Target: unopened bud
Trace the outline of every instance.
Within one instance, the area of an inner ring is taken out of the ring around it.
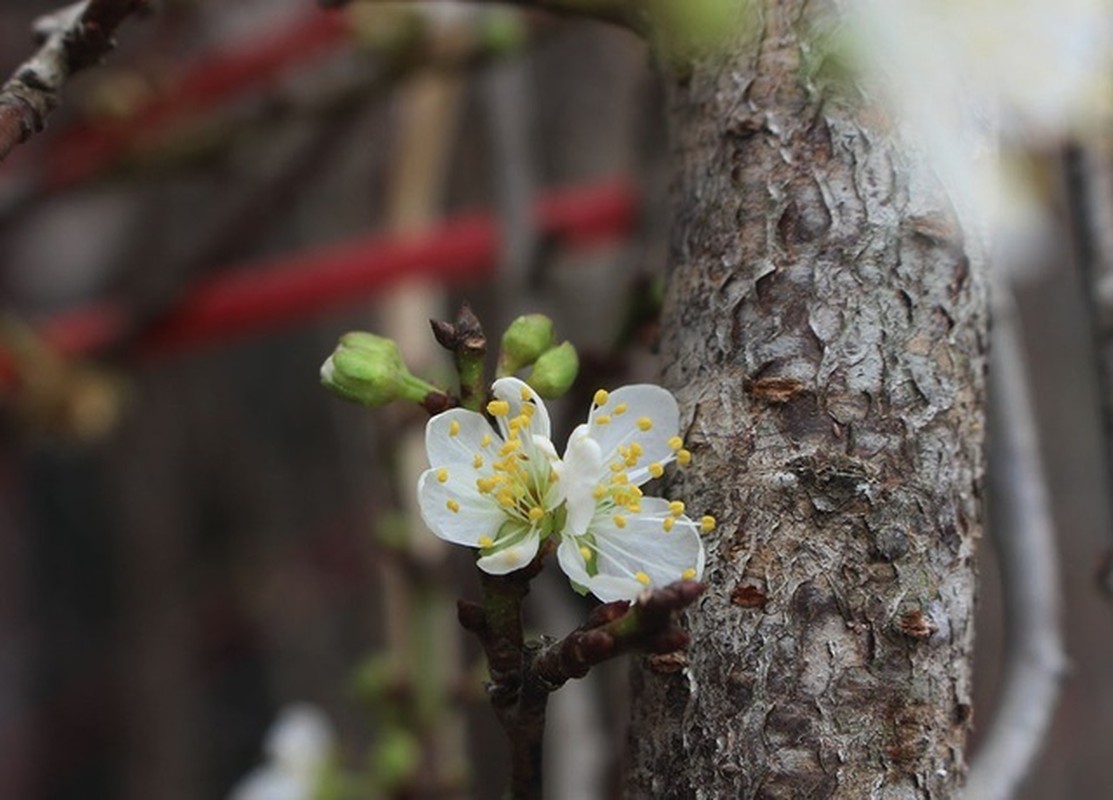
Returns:
[[[394,789],[412,780],[421,764],[421,748],[413,734],[399,727],[391,727],[380,732],[377,744],[372,759],[372,768],[378,783],[386,789]]]
[[[570,342],[566,342],[549,350],[538,358],[527,381],[544,399],[553,399],[561,396],[570,388],[578,373],[579,363],[576,351]]]
[[[521,315],[511,323],[502,337],[499,359],[499,374],[509,375],[536,362],[541,356],[552,348],[555,343],[553,321],[548,317],[540,314]]]
[[[324,386],[344,398],[368,406],[381,406],[399,399],[421,403],[429,393],[438,391],[435,387],[412,375],[405,365],[397,345],[393,340],[363,332],[352,332],[342,336],[336,349],[320,368],[321,381]]]

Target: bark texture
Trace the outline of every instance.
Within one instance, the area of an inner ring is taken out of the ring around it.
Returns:
[[[686,662],[646,660],[636,668],[627,782],[629,796],[660,798],[936,798],[956,796],[964,773],[963,749],[969,724],[975,541],[980,534],[985,327],[984,255],[958,222],[945,198],[918,177],[882,114],[831,97],[801,31],[828,23],[829,4],[804,0],[763,0],[750,41],[726,61],[701,63],[670,79],[670,108],[676,173],[670,286],[664,320],[665,383],[679,395],[693,466],[681,473],[673,492],[696,512],[717,514],[721,524],[708,541],[707,593],[687,620],[694,639]]]

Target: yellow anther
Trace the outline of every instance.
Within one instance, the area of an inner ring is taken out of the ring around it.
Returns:
[[[682,467],[690,464],[692,460],[692,454],[687,449],[682,449],[677,451],[676,456],[677,461]]]
[[[621,529],[626,527],[627,523],[627,519],[622,515],[617,514],[613,516],[613,520],[616,527]]]
[[[509,420],[508,427],[511,433],[516,433],[524,425],[528,427],[528,419],[523,424],[523,418],[519,416],[520,417],[515,417]]]
[[[643,493],[639,487],[633,485],[629,486],[629,490],[633,495],[635,497],[639,498],[643,496]]]
[[[670,512],[673,516],[678,517],[684,513],[685,505],[683,501],[676,500],[669,503],[669,508]]]
[[[717,523],[715,518],[710,515],[706,515],[701,518],[700,525],[701,532],[708,533],[714,530]]]
[[[446,501],[446,507],[452,512],[457,514],[460,510],[460,505],[455,499],[450,499]]]
[[[521,442],[517,439],[512,439],[505,442],[499,451],[500,455],[507,456],[513,453],[521,447]]]
[[[493,491],[498,482],[493,478],[480,478],[476,480],[477,490],[482,494],[488,494]]]
[[[603,426],[608,425],[611,421],[611,417],[607,415],[600,415],[594,418],[595,425]]]
[[[545,514],[544,509],[536,506],[530,509],[528,513],[529,520],[532,522],[536,522],[542,519]]]
[[[522,406],[520,410],[520,414],[528,419],[532,418],[537,408],[532,404],[527,403]]]
[[[675,518],[670,516],[665,518],[662,523],[663,530],[667,533],[672,531],[674,527],[676,522]]]
[[[509,414],[510,408],[509,402],[502,400],[495,400],[487,403],[487,410],[490,415],[497,417],[505,416]]]
[[[605,389],[600,389],[595,392],[593,400],[596,406],[601,406],[605,404],[609,398],[609,394]]]
[[[454,437],[458,435],[460,431],[460,422],[454,419],[450,421],[449,432],[449,436]]]
[[[494,541],[491,537],[487,536],[481,536],[478,540],[479,547],[484,549],[492,547],[494,545]]]
[[[650,578],[645,572],[639,571],[634,574],[634,578],[643,585],[648,586],[650,583]]]
[[[623,471],[625,467],[623,462],[619,461],[611,463],[609,467],[612,472],[619,472]]]
[[[482,447],[486,448],[491,444],[492,438],[490,434],[485,434],[482,438],[480,443]]]
[[[686,580],[691,580],[695,578],[696,574],[696,570],[694,568],[690,568],[685,570],[681,574],[681,579]]]
[[[683,439],[679,436],[673,436],[667,440],[667,443],[670,448],[675,451],[681,449],[683,446]]]
[[[658,462],[653,462],[648,467],[648,471],[653,478],[659,478],[663,475],[664,471],[663,465]]]
[[[606,495],[607,491],[606,487],[602,484],[598,484],[593,491],[593,498],[597,500],[602,499]]]
[[[579,551],[585,561],[590,560],[592,556],[592,552],[588,547],[584,546],[580,546]]]
[[[552,484],[559,481],[559,475],[556,470],[551,468],[549,475],[549,480]]]
[[[483,456],[480,454],[476,454],[473,459],[473,466],[475,469],[479,469],[483,467],[485,462]]]
[[[448,469],[442,467],[436,470],[436,477],[439,483],[446,483],[449,477]]]
[[[520,397],[522,401],[527,401],[531,400],[532,396],[532,392],[527,386],[523,386],[520,390]]]
[[[508,489],[502,489],[497,496],[497,500],[500,505],[504,507],[511,507],[516,503],[512,492]]]
[[[616,416],[624,414],[628,409],[628,405],[625,403],[619,403],[613,410],[613,414]]]
[[[634,442],[630,444],[629,450],[631,454],[637,457],[644,455],[644,449],[642,445],[638,442]]]
[[[653,425],[652,420],[648,417],[640,417],[637,421],[637,426],[641,431],[646,432],[652,429]]]
[[[627,510],[635,514],[640,513],[642,509],[640,504],[635,502],[631,502],[626,505]]]
[[[624,472],[620,472],[612,477],[611,482],[614,485],[623,485],[627,483],[629,479],[627,474]]]

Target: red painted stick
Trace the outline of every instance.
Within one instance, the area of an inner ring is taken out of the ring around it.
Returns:
[[[456,283],[493,277],[501,242],[496,219],[488,214],[467,214],[409,237],[377,236],[229,269],[186,290],[177,306],[136,344],[135,356],[153,358],[207,343],[224,342],[237,336],[273,329],[357,304],[403,279]],[[633,226],[636,202],[633,188],[626,180],[615,180],[554,191],[540,198],[535,208],[535,220],[541,232],[573,247],[624,239]],[[128,328],[126,311],[113,305],[97,305],[60,314],[36,328],[42,337],[64,355],[91,355],[113,343]],[[0,373],[9,371],[7,361],[0,352]]]

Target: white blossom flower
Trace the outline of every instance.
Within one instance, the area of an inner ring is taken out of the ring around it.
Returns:
[[[537,554],[541,540],[560,525],[558,512],[564,501],[557,474],[559,459],[550,439],[550,420],[543,402],[527,384],[515,378],[501,378],[491,387],[495,399],[486,407],[500,429],[496,433],[481,414],[466,409],[452,409],[430,419],[426,431],[426,447],[431,468],[421,475],[418,485],[419,505],[424,522],[440,539],[480,549],[479,568],[491,574],[504,574],[526,566]]]
[[[610,392],[598,390],[587,423],[576,428],[570,437],[560,471],[566,503],[566,519],[557,553],[561,568],[575,584],[587,589],[604,602],[633,598],[647,587],[662,586],[680,579],[700,579],[704,568],[704,551],[700,533],[714,528],[714,518],[707,516],[697,523],[684,514],[684,502],[643,496],[640,486],[662,475],[666,464],[676,460],[685,465],[692,459],[678,434],[678,408],[672,395],[658,385],[633,385]]]
[[[633,598],[645,588],[703,576],[704,554],[699,534],[715,525],[711,516],[695,523],[684,514],[683,503],[643,496],[640,486],[663,473],[665,465],[675,460],[685,464],[692,458],[678,437],[678,412],[675,400],[664,388],[648,385],[628,386],[611,393],[599,390],[587,422],[572,433],[563,459],[559,458],[551,441],[550,419],[542,401],[528,385],[514,377],[497,380],[492,389],[495,399],[486,408],[499,425],[496,433],[481,414],[457,408],[431,418],[426,431],[426,445],[431,467],[419,478],[419,503],[424,521],[439,538],[480,549],[479,568],[491,574],[504,574],[527,565],[537,554],[542,540],[551,535],[559,537],[558,562],[573,583],[605,601]]]
[[[268,732],[264,750],[267,759],[265,763],[248,774],[233,788],[228,800],[312,800],[321,773],[334,746],[334,733],[328,719],[319,708],[305,703],[285,708]]]
[[[1107,0],[848,0],[852,53],[868,82],[880,92],[913,146],[925,155],[924,164],[948,191],[965,223],[975,230],[988,225],[1007,235],[1025,231],[1039,214],[1038,189],[1018,163],[998,162],[997,138],[1016,144],[1045,147],[1064,135],[1107,122],[1113,63],[1113,20]]]

